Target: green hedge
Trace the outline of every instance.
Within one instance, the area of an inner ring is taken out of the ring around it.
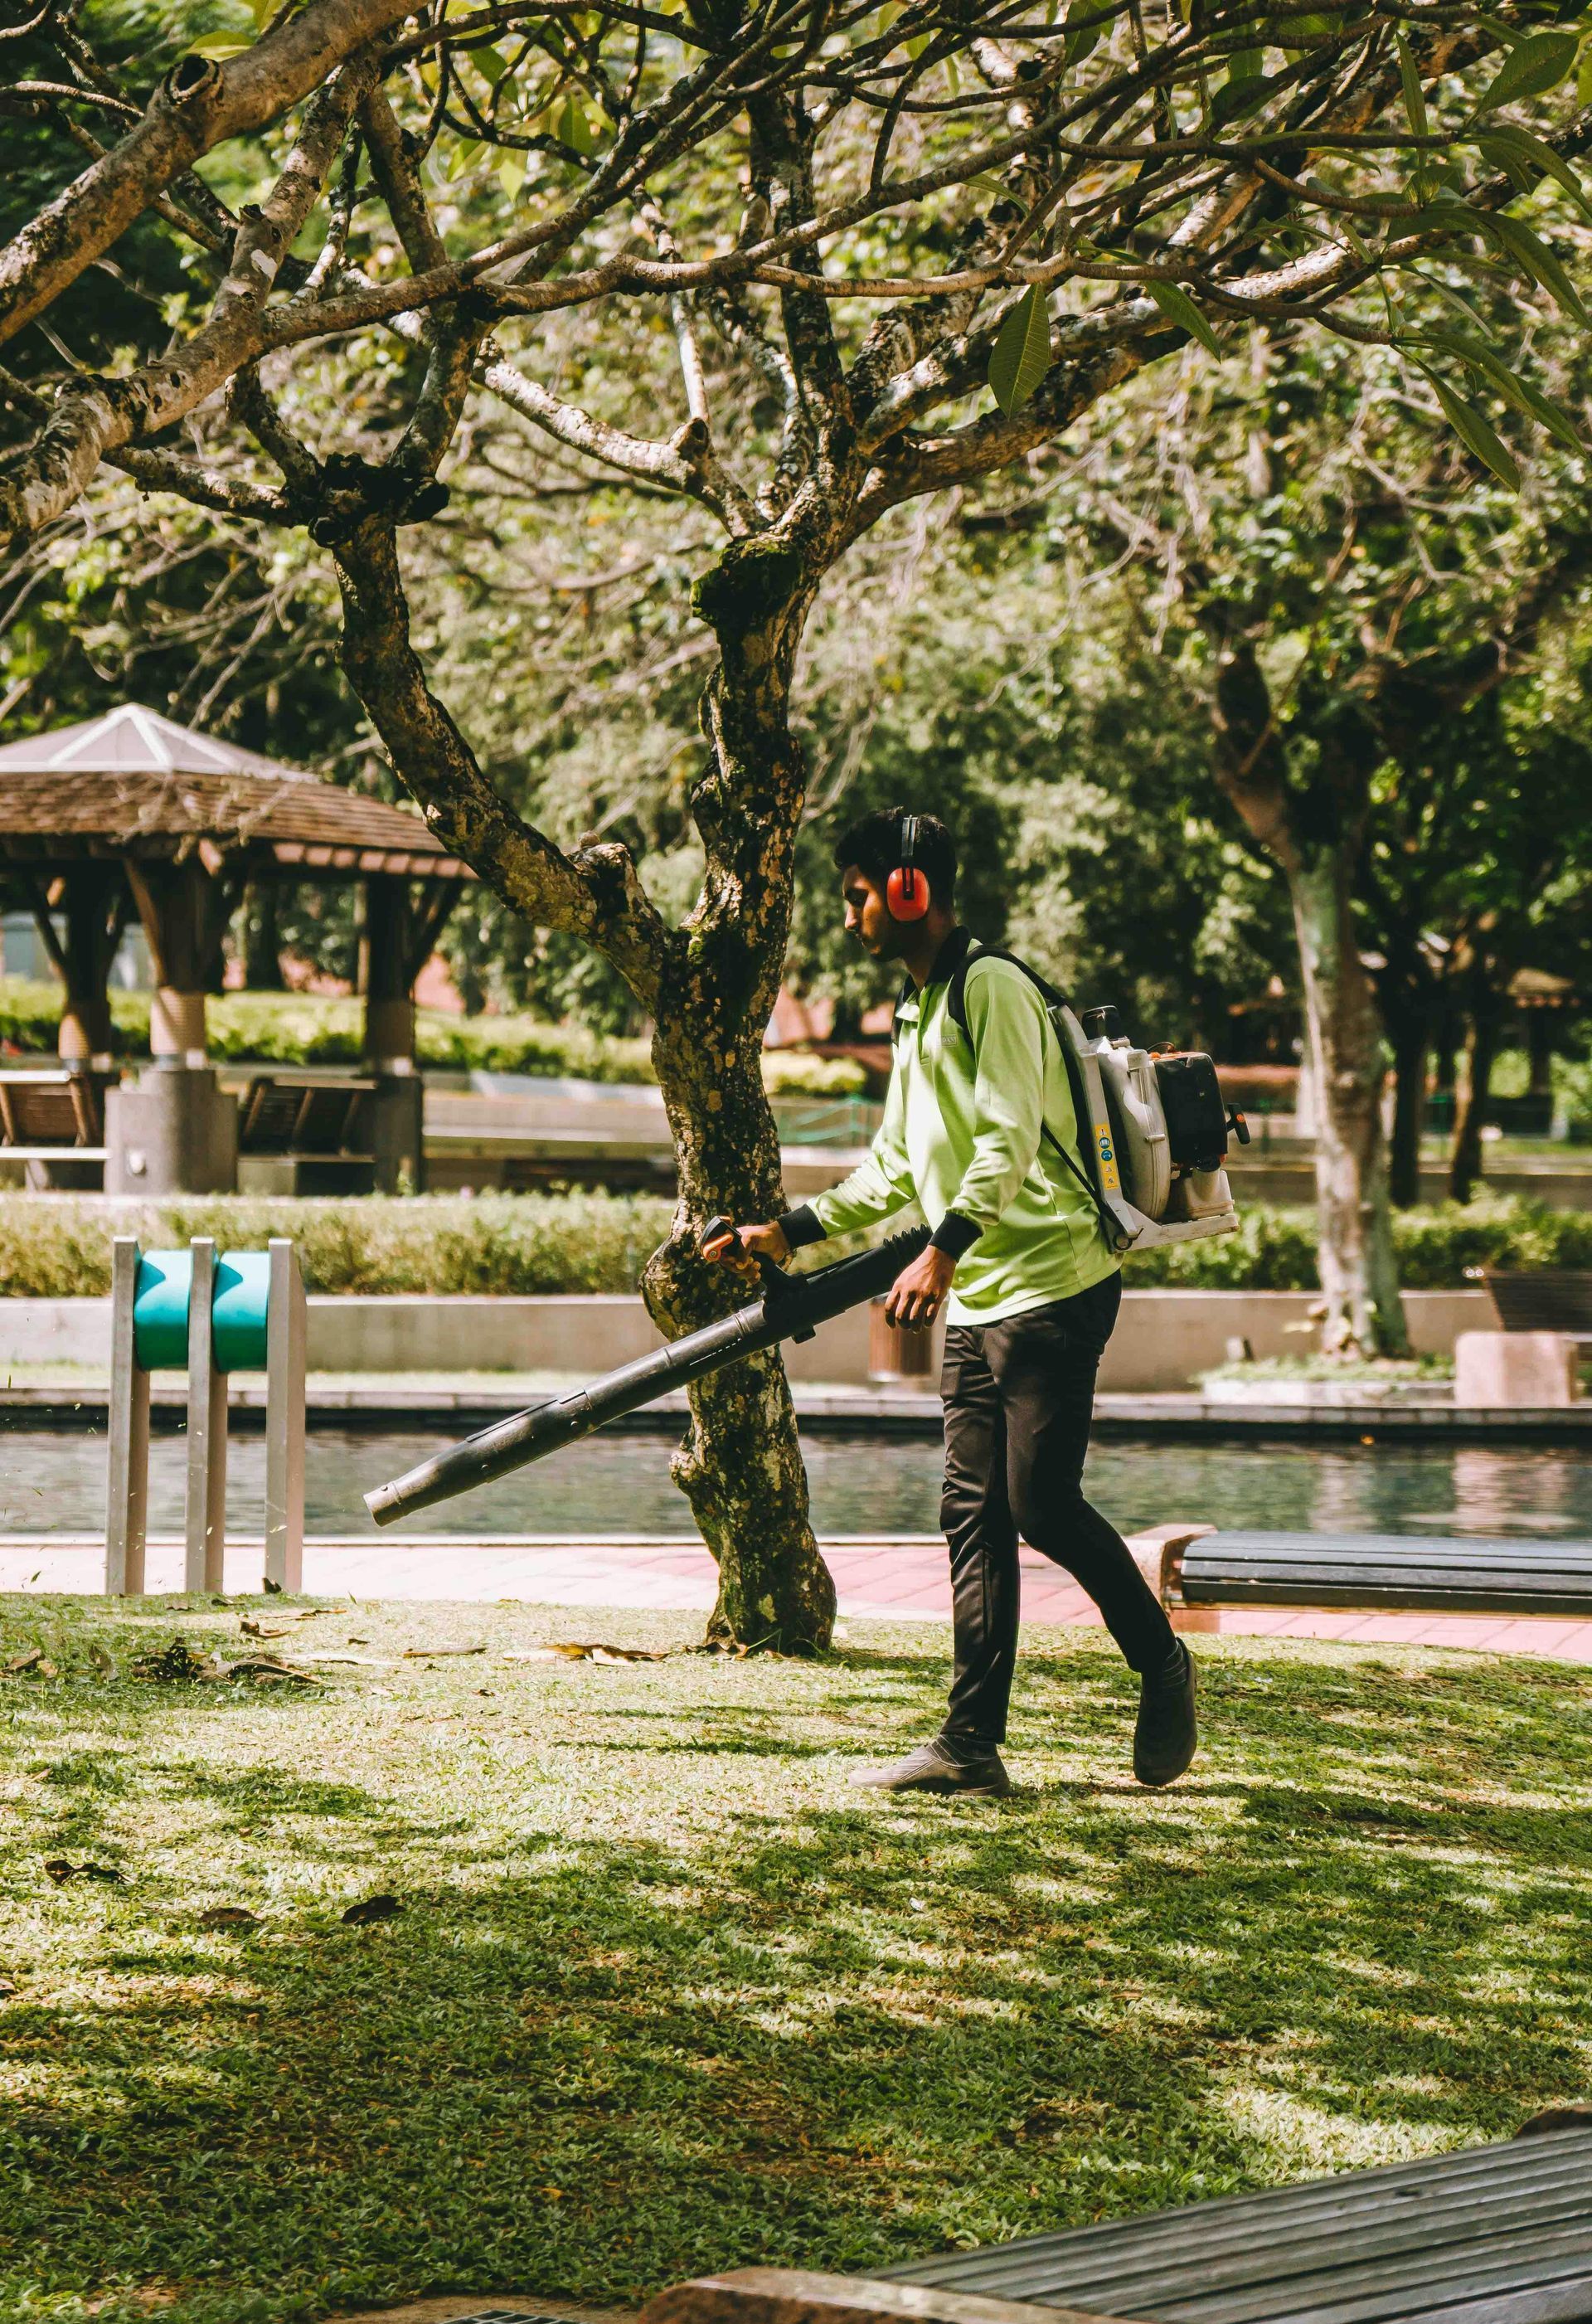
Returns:
[[[436,1069],[479,1070],[583,1078],[613,1084],[650,1084],[654,1078],[647,1040],[610,1038],[521,1015],[466,1018],[423,1010],[418,1017],[417,1050],[420,1065]],[[220,1061],[257,1061],[287,1065],[355,1064],[362,1054],[363,1001],[319,995],[237,992],[211,997],[207,1010],[209,1052]],[[60,988],[53,982],[0,977],[0,1040],[27,1054],[53,1055],[60,1010]],[[867,1086],[867,1074],[856,1061],[770,1052],[764,1060],[764,1080],[770,1093],[833,1096],[860,1093]],[[149,1054],[150,995],[118,991],[111,997],[115,1054],[133,1058]]]
[[[235,1197],[147,1203],[0,1192],[0,1285],[12,1296],[58,1296],[104,1294],[108,1288],[111,1237],[133,1232],[147,1248],[170,1248],[206,1233],[225,1248],[261,1248],[271,1234],[290,1234],[299,1243],[310,1288],[325,1293],[620,1293],[634,1291],[647,1257],[667,1234],[673,1206],[664,1198],[600,1194],[289,1200]],[[1469,1271],[1486,1265],[1592,1267],[1592,1213],[1556,1212],[1513,1197],[1402,1214],[1394,1226],[1405,1288],[1463,1287]],[[1313,1220],[1309,1213],[1249,1206],[1238,1235],[1147,1252],[1128,1261],[1127,1285],[1297,1291],[1318,1288]]]
[[[1403,1287],[1410,1289],[1463,1287],[1481,1268],[1592,1268],[1592,1212],[1561,1211],[1516,1196],[1495,1196],[1394,1213],[1394,1238]],[[1181,1286],[1291,1290],[1319,1288],[1314,1213],[1241,1204],[1239,1233],[1182,1246],[1165,1246],[1128,1259],[1125,1280],[1134,1289],[1159,1283]]]
[[[664,1198],[598,1194],[342,1198],[291,1200],[236,1196],[146,1202],[0,1192],[0,1282],[8,1295],[45,1297],[103,1295],[109,1289],[112,1237],[133,1233],[145,1249],[179,1248],[195,1235],[212,1235],[221,1248],[262,1249],[272,1234],[295,1239],[309,1289],[323,1293],[583,1294],[634,1292],[647,1258],[667,1235],[673,1205]]]

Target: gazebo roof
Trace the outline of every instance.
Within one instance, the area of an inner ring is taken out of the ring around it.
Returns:
[[[197,846],[212,861],[247,853],[262,869],[274,864],[285,872],[359,875],[372,872],[458,881],[475,877],[465,863],[446,854],[419,816],[176,724],[143,706],[128,704],[97,718],[0,746],[0,858],[41,870],[92,857],[171,858]]]

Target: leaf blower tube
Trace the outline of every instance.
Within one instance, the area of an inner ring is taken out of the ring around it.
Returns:
[[[890,1239],[868,1251],[801,1276],[788,1276],[765,1261],[763,1296],[735,1313],[613,1371],[589,1386],[509,1417],[464,1441],[363,1497],[374,1522],[383,1526],[539,1460],[613,1420],[746,1356],[788,1340],[807,1340],[820,1324],[888,1290],[902,1269],[927,1246],[930,1231],[925,1226]],[[722,1223],[715,1220],[704,1233],[704,1243]]]

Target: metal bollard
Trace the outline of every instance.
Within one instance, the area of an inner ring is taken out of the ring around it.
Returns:
[[[156,1370],[187,1370],[189,1381],[184,1588],[190,1591],[224,1590],[228,1376],[235,1370],[264,1370],[267,1379],[264,1575],[274,1587],[297,1592],[302,1582],[307,1311],[300,1269],[290,1240],[273,1238],[267,1252],[218,1253],[211,1238],[195,1238],[188,1250],[142,1253],[134,1238],[117,1237],[113,1250],[113,1339],[105,1589],[109,1594],[143,1594],[146,1575],[150,1374]]]

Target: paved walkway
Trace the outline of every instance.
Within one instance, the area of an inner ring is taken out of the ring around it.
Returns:
[[[373,1600],[521,1600],[566,1606],[706,1611],[714,1600],[715,1570],[701,1544],[632,1536],[587,1542],[531,1537],[489,1539],[389,1536],[358,1540],[311,1540],[305,1547],[305,1590],[310,1594]],[[1192,1610],[1173,1615],[1179,1629],[1233,1635],[1337,1639],[1365,1645],[1414,1645],[1541,1655],[1592,1665],[1592,1622],[1556,1618],[1238,1608]],[[823,1552],[835,1577],[842,1617],[948,1621],[951,1610],[944,1545],[937,1536],[827,1540]],[[101,1588],[102,1545],[13,1536],[0,1539],[0,1591],[94,1594]],[[1031,1551],[1022,1558],[1024,1618],[1037,1626],[1096,1625],[1100,1619],[1090,1601],[1066,1575]],[[147,1579],[151,1593],[177,1592],[182,1586],[182,1545],[169,1539],[150,1544]],[[226,1587],[242,1593],[260,1588],[260,1545],[228,1542]]]

